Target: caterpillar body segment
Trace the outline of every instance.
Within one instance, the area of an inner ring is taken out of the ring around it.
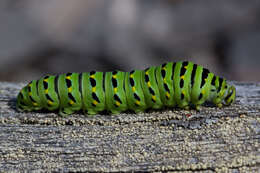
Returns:
[[[174,83],[173,78],[174,70],[175,63],[170,62],[170,63],[159,65],[161,66],[157,67],[156,73],[156,77],[160,94],[161,99],[163,104],[167,107],[174,107],[176,106],[176,102],[174,89],[173,85]]]
[[[142,88],[144,93],[145,101],[146,106],[147,104],[147,108],[155,109],[159,109],[162,108],[163,104],[160,97],[160,94],[157,82],[156,75],[156,67],[151,67],[144,70],[143,75],[141,79]]]
[[[46,76],[37,81],[35,80],[31,81],[33,85],[31,87],[29,84],[28,89],[35,90],[37,94],[33,94],[34,97],[38,97],[37,105],[41,108],[47,109],[51,111],[54,110],[58,109],[60,106],[60,100],[58,91],[57,86],[59,86],[55,84],[57,79],[57,77],[55,76]],[[32,100],[31,98],[30,100]]]
[[[114,71],[112,72],[107,72],[106,75],[105,82],[106,96],[105,94],[106,102],[106,109],[111,111],[112,114],[116,114],[127,110],[128,107],[127,102],[126,96],[124,88],[125,74],[125,72],[118,71]]]
[[[191,62],[185,61],[183,62],[169,62],[156,67],[150,67],[144,70],[134,70],[130,72],[115,71],[111,72],[95,72],[95,71],[80,73],[68,73],[55,76],[48,75],[38,80],[33,80],[20,91],[17,97],[17,102],[16,106],[19,111],[31,111],[45,109],[51,111],[58,110],[60,115],[65,116],[73,113],[77,111],[82,110],[84,114],[93,115],[106,110],[113,114],[117,114],[124,111],[131,110],[137,113],[145,111],[147,109],[160,109],[166,107],[177,107],[187,109],[191,106],[199,110],[201,105],[206,102],[211,102],[218,107],[225,105],[229,105],[234,102],[236,94],[236,88],[227,84],[225,79],[215,75],[205,68]]]
[[[147,107],[144,94],[142,84],[143,86],[142,79],[144,75],[144,72],[140,70],[134,70],[136,71],[126,72],[125,85],[126,96],[129,109],[134,111],[137,113],[145,111]]]
[[[93,115],[106,109],[105,94],[105,88],[103,84],[104,77],[104,73],[102,72],[97,72],[91,71],[93,72],[87,72],[81,73],[82,78],[80,83],[82,96],[82,100],[84,100],[82,103],[82,109],[85,115],[86,114]]]

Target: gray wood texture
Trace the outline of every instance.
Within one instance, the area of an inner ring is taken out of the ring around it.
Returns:
[[[17,94],[24,84],[7,83],[1,82],[0,87],[0,172],[13,171],[48,171],[78,172],[91,171],[101,172],[138,171],[173,171],[230,172],[260,172],[260,83],[245,83],[233,82],[237,89],[237,100],[232,106],[222,108],[210,107],[204,107],[199,113],[194,110],[188,111],[178,109],[155,111],[139,114],[124,113],[116,116],[102,115],[97,115],[93,117],[87,117],[79,113],[65,118],[59,117],[56,113],[40,112],[20,113],[15,110],[15,100]]]

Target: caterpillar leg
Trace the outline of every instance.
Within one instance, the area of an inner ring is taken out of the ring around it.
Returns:
[[[185,110],[189,110],[190,108],[190,106],[188,105],[184,107]]]
[[[178,105],[178,107],[183,109],[188,110],[190,109],[190,106],[188,105]]]
[[[83,114],[89,117],[92,117],[98,113],[97,111],[93,111],[92,109],[92,111],[83,109]]]
[[[113,110],[109,111],[111,112],[111,115],[116,115],[122,112],[122,111]]]
[[[59,111],[59,115],[63,116],[61,117],[66,117],[71,114],[75,112],[76,111],[74,111],[69,108],[61,108]]]
[[[223,104],[222,103],[218,103],[216,106],[219,108],[222,108]]]
[[[202,110],[201,109],[201,106],[199,105],[195,105],[195,109],[198,111]]]

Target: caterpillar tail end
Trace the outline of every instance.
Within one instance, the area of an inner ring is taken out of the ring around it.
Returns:
[[[235,101],[236,94],[236,90],[234,86],[229,86],[226,93],[224,97],[224,103],[223,104],[227,106],[231,104]]]
[[[15,106],[17,111],[20,112],[24,112],[24,109],[22,108],[19,100],[16,100],[16,105]]]
[[[31,111],[30,106],[27,105],[25,97],[23,96],[22,92],[19,92],[19,93],[16,100],[16,110],[19,112]]]

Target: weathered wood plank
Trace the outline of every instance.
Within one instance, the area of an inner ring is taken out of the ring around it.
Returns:
[[[79,114],[63,118],[54,113],[18,113],[14,108],[16,95],[23,84],[0,83],[0,171],[24,170],[65,171],[102,171],[106,172],[131,171],[225,171],[239,171],[256,172],[260,170],[260,83],[244,83],[234,82],[237,88],[237,101],[231,106],[220,109],[213,107],[203,107],[202,112],[178,110],[155,111],[138,115],[132,114],[122,114],[114,116],[99,115],[89,118]]]

